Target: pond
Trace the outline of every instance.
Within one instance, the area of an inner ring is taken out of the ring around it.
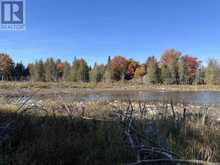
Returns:
[[[164,103],[170,103],[171,99],[174,104],[176,103],[196,105],[208,105],[220,107],[220,92],[206,91],[188,92],[190,91],[182,92],[184,91],[179,92],[175,91],[150,91],[132,90],[128,91],[124,90],[105,90],[85,89],[75,89],[77,90],[64,91],[66,92],[60,91],[54,91],[40,92],[33,96],[32,100],[44,100],[49,99],[56,100],[62,98],[65,102],[69,103],[75,101],[117,101],[129,101],[127,100],[136,101],[152,102],[157,103],[157,102]],[[0,96],[8,97],[12,97],[16,98],[21,96],[21,94],[12,92],[10,93],[0,93]],[[27,91],[22,94],[24,96],[32,94],[30,91]]]
[[[191,92],[173,92],[148,91],[117,91],[106,91],[88,90],[84,90],[63,95],[64,100],[68,101],[116,101],[114,100],[122,101],[126,101],[130,100],[135,101],[158,102],[161,102],[166,103],[171,101],[171,100],[175,103],[179,103],[197,105],[205,105],[220,106],[220,92],[207,91]]]

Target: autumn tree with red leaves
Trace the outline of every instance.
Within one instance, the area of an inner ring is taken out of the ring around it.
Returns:
[[[114,57],[111,62],[113,73],[114,80],[123,80],[125,79],[125,75],[126,75],[128,63],[127,59],[122,56],[119,55],[119,56]]]
[[[200,65],[200,61],[198,61],[198,59],[194,57],[188,56],[184,57],[186,58],[186,64],[188,71],[188,83],[191,84],[192,84],[195,79],[196,75],[197,72]]]
[[[129,80],[133,78],[136,70],[139,65],[140,64],[136,61],[132,59],[129,59],[128,62],[128,66],[127,70],[126,79]]]

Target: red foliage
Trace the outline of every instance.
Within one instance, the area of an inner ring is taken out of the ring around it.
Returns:
[[[185,59],[186,63],[190,76],[191,77],[195,76],[200,64],[200,60],[199,62],[198,59],[194,57],[189,56],[185,56]]]
[[[181,52],[178,51],[174,49],[167,49],[161,57],[160,62],[162,64],[166,64],[170,62],[171,61],[176,60],[181,56]]]
[[[127,67],[127,62],[126,58],[125,58],[122,56],[117,56],[113,58],[111,62],[112,68],[114,71],[119,72],[125,72],[125,71]]]
[[[135,64],[130,63],[128,66],[128,75],[131,77],[133,77],[136,69],[137,68],[133,65]]]

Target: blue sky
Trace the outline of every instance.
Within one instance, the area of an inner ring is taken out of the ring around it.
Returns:
[[[162,53],[166,48],[175,48],[187,54],[196,56],[205,62],[210,58],[216,58],[220,57],[220,0],[61,0],[26,0],[26,30],[22,32],[0,31],[0,51],[9,53],[16,62],[22,61],[26,64],[40,58],[44,59],[48,57],[60,58],[65,60],[72,61],[75,56],[85,58],[92,65],[95,61],[102,63],[106,62],[108,56],[113,56],[121,54],[129,58],[133,58],[143,63],[148,56],[154,54],[158,59]]]

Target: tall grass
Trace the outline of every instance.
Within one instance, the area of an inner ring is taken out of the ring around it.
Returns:
[[[139,161],[153,160],[164,159],[162,152],[175,153],[173,159],[178,159],[179,163],[184,160],[200,160],[214,162],[220,162],[220,124],[211,120],[206,116],[199,114],[192,114],[176,112],[175,109],[171,110],[163,109],[163,111],[168,113],[161,113],[158,108],[157,114],[150,115],[147,109],[142,104],[137,110],[130,104],[124,108],[116,107],[116,109],[109,109],[109,112],[102,119],[98,109],[92,113],[86,112],[90,109],[82,109],[77,111],[87,111],[84,113],[69,113],[69,115],[56,115],[62,106],[63,111],[69,112],[74,111],[74,107],[65,104],[58,106],[59,110],[55,108],[52,112],[48,110],[49,114],[44,116],[40,115],[31,115],[28,113],[0,112],[0,124],[2,125],[8,121],[15,121],[15,125],[4,134],[8,136],[3,140],[0,139],[0,164],[6,165],[10,164],[23,165],[46,165],[83,164],[87,165],[94,164],[106,165],[111,164],[126,164],[134,162],[137,164],[137,147],[142,147],[145,152],[143,153],[139,151]],[[132,148],[129,138],[132,137],[134,145]],[[167,164],[175,164],[175,162],[164,163]],[[3,136],[0,128],[0,136]],[[125,133],[129,131],[129,135]],[[170,159],[165,161],[172,161]],[[160,162],[162,165],[164,162]]]

